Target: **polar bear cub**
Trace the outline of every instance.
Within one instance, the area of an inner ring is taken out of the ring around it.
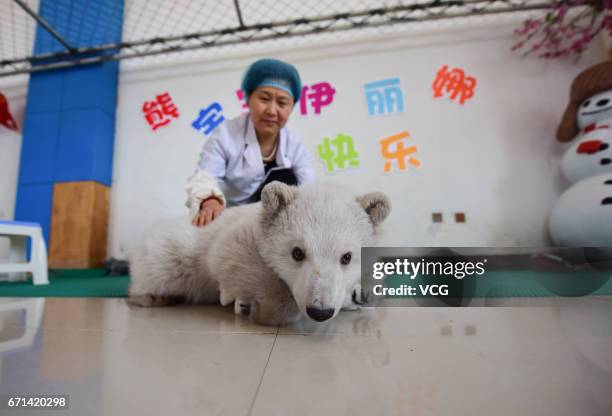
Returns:
[[[285,324],[306,316],[316,321],[325,321],[335,316],[343,308],[353,309],[359,297],[361,247],[374,244],[381,224],[390,212],[390,202],[384,194],[376,192],[358,196],[343,188],[327,184],[313,184],[300,187],[292,187],[274,181],[263,189],[261,203],[226,209],[218,219],[203,228],[194,227],[187,218],[168,222],[154,229],[141,248],[131,259],[132,282],[129,291],[129,303],[142,306],[159,306],[179,302],[236,304],[236,309],[241,310],[257,323],[272,325]]]

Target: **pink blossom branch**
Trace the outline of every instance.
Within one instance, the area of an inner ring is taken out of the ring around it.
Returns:
[[[538,56],[545,59],[573,55],[579,57],[582,52],[586,50],[591,42],[601,31],[605,30],[612,34],[612,0],[562,0],[551,2],[550,10],[540,19],[527,19],[520,28],[515,29],[515,34],[523,38],[512,46],[512,50],[526,49],[522,56],[530,55],[530,53],[539,52]],[[580,11],[569,20],[567,18],[570,10],[577,7],[581,7]]]

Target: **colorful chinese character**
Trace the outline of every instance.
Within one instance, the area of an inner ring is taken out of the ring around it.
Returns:
[[[158,128],[169,124],[172,120],[172,118],[179,118],[179,113],[177,107],[172,101],[170,94],[166,92],[156,96],[156,100],[145,102],[142,107],[142,111],[145,115],[146,120],[153,130],[154,131]]]
[[[366,101],[369,115],[380,115],[390,113],[402,113],[404,110],[404,105],[403,94],[400,85],[400,81],[398,77],[379,81],[377,81],[365,84],[365,89]]]
[[[450,94],[449,98],[454,101],[459,95],[459,102],[462,106],[465,101],[473,97],[474,93],[474,89],[477,83],[475,78],[470,76],[466,76],[463,70],[455,68],[448,72],[448,66],[444,65],[438,72],[432,86],[435,98],[442,97],[444,92]]]
[[[16,122],[10,112],[9,107],[8,99],[0,92],[0,124],[11,130],[17,131],[18,127]]]
[[[208,135],[219,125],[225,120],[222,114],[222,107],[217,101],[206,108],[201,110],[199,114],[197,119],[192,122],[192,127],[199,131],[203,129],[204,134]]]
[[[386,159],[384,166],[384,172],[386,173],[390,172],[394,161],[396,162],[399,171],[404,171],[406,168],[406,158],[412,154],[416,153],[417,149],[415,145],[407,147],[404,144],[404,139],[409,138],[410,136],[408,131],[404,131],[397,134],[380,140],[381,152],[384,159]],[[415,167],[420,167],[421,163],[419,160],[413,157],[409,157],[408,162]],[[393,148],[392,145],[396,145]]]
[[[236,95],[241,104],[241,106],[243,113],[249,112],[249,109],[248,104],[245,99],[244,97],[244,93],[241,89],[237,89],[239,90],[236,90]]]
[[[353,138],[347,135],[339,134],[334,139],[324,138],[322,143],[317,146],[318,156],[325,162],[327,171],[330,172],[334,171],[336,166],[339,169],[344,169],[347,167],[359,167],[360,164],[358,152],[354,150],[354,145]]]
[[[307,115],[307,107],[310,100],[310,104],[313,109],[315,114],[320,114],[322,107],[330,105],[333,101],[336,90],[327,82],[322,82],[308,86],[303,86],[302,89],[300,101],[300,111],[302,115]]]

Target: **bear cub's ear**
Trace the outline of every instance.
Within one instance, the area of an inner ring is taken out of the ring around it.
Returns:
[[[264,210],[271,213],[276,213],[288,205],[295,197],[295,187],[290,186],[278,181],[273,181],[264,187],[261,194],[261,200]]]
[[[391,203],[389,199],[385,194],[378,192],[373,192],[358,197],[357,200],[369,216],[374,226],[377,226],[385,220],[389,214],[391,209]]]

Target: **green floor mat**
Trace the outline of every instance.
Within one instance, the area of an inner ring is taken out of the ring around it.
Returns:
[[[49,279],[50,283],[46,285],[33,285],[30,277],[27,281],[19,282],[0,282],[0,297],[126,297],[130,280],[130,276],[104,276],[105,269],[73,269],[69,270],[49,270]]]
[[[612,277],[606,272],[588,273],[578,279],[576,274],[550,273],[514,270],[488,272],[486,279],[482,279],[476,284],[467,280],[463,282],[466,286],[462,293],[470,297],[542,297],[561,296],[612,295]],[[24,282],[0,282],[0,297],[127,297],[130,276],[104,276],[105,269],[72,269],[70,270],[50,270],[49,275],[50,284],[46,285],[33,285],[30,278]],[[386,282],[387,287],[394,287],[407,282],[403,277]],[[445,280],[441,280],[434,283],[461,283]],[[424,283],[416,279],[413,284]]]

